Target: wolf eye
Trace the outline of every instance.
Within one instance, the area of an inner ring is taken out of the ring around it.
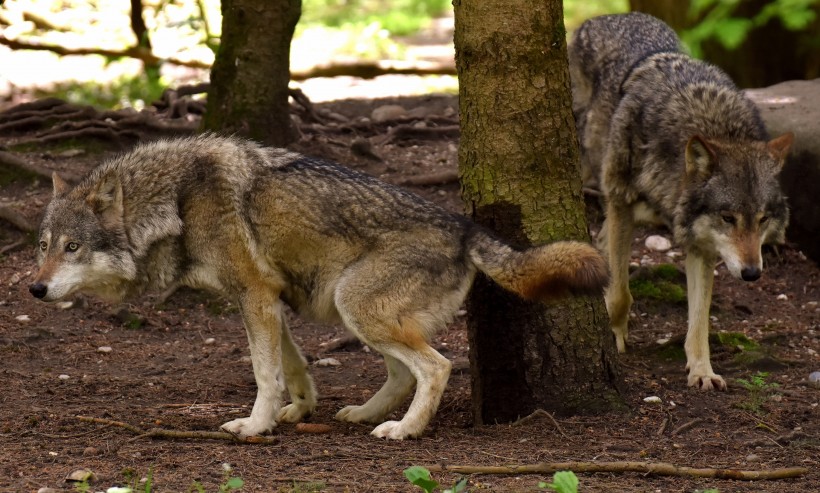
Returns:
[[[45,251],[47,250],[48,245],[45,241],[41,241],[40,240],[39,245],[40,250]]]
[[[759,223],[762,224],[766,223],[769,219],[769,217],[764,215],[759,219]]]
[[[723,213],[722,212],[721,217],[724,222],[728,224],[734,225],[736,221],[736,219],[734,215],[729,213]]]
[[[76,252],[79,247],[78,243],[74,242],[68,242],[66,246],[66,251],[71,252]]]

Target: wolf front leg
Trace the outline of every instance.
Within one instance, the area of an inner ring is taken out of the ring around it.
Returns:
[[[606,221],[606,248],[611,271],[611,277],[610,284],[605,293],[605,299],[612,329],[615,335],[618,352],[623,354],[626,350],[626,342],[628,334],[628,317],[633,299],[629,290],[629,262],[631,254],[631,245],[633,230],[633,213],[631,207],[615,199],[607,201]]]
[[[257,395],[250,417],[233,420],[222,425],[221,429],[242,437],[257,435],[271,431],[276,425],[276,419],[280,411],[284,386],[282,366],[282,329],[283,325],[282,304],[277,294],[268,289],[261,288],[247,290],[240,300],[242,314],[249,342],[252,364],[257,387]]]
[[[709,315],[713,284],[715,258],[694,252],[687,252],[685,265],[686,269],[688,304],[688,330],[685,343],[685,350],[687,359],[688,385],[704,390],[726,390],[726,384],[722,377],[714,373],[710,362],[709,335]]]

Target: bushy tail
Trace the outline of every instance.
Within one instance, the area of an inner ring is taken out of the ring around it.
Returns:
[[[470,257],[477,268],[503,287],[528,300],[548,300],[571,294],[601,294],[609,281],[609,274],[606,262],[599,252],[593,247],[584,243],[573,241],[561,241],[520,251],[514,250],[509,246],[481,231],[477,231],[468,243]]]

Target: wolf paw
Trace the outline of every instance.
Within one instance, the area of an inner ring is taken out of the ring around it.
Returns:
[[[255,421],[252,417],[246,417],[233,420],[223,424],[220,428],[222,430],[242,438],[259,435],[270,432],[276,426],[276,422],[270,423],[263,423]]]
[[[704,391],[717,390],[725,391],[727,387],[726,383],[721,376],[709,371],[701,374],[697,374],[691,371],[688,377],[688,386],[697,388]]]
[[[383,420],[384,416],[375,416],[367,410],[365,406],[347,406],[337,412],[335,418],[340,421],[344,421],[354,423],[378,423]]]
[[[277,422],[292,423],[296,423],[302,421],[302,419],[312,414],[313,408],[305,402],[295,402],[285,406],[281,409],[277,417]]]
[[[397,440],[402,440],[406,438],[414,438],[419,436],[423,430],[413,431],[407,429],[406,423],[399,421],[386,421],[374,429],[371,433],[371,435],[381,438],[385,438]]]

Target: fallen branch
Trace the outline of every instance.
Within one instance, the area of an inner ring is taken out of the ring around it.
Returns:
[[[112,50],[100,48],[68,48],[63,46],[27,41],[13,40],[0,35],[0,44],[5,45],[16,50],[27,50],[50,51],[62,56],[73,55],[99,55],[111,58],[117,58],[128,57],[137,59],[149,66],[157,66],[164,62],[171,63],[177,65],[195,68],[209,69],[211,64],[195,60],[182,60],[174,58],[163,59],[156,56],[148,48],[137,46],[130,47],[124,50]]]
[[[236,435],[225,432],[172,430],[156,428],[145,430],[136,426],[123,422],[100,418],[84,416],[76,416],[80,421],[115,426],[125,429],[137,435],[134,439],[147,438],[186,439],[208,439],[225,440],[240,443],[256,443],[267,444],[276,443],[279,441],[277,437],[271,437],[253,436],[242,438]]]
[[[457,75],[456,69],[453,64],[442,64],[430,62],[424,63],[412,63],[393,60],[383,60],[374,62],[364,61],[349,63],[340,63],[313,67],[305,72],[291,72],[291,80],[300,81],[320,77],[352,76],[365,79],[369,79],[384,75]]]
[[[529,415],[519,419],[511,424],[511,426],[520,426],[529,422],[539,417],[545,416],[551,421],[553,425],[560,434],[567,440],[572,441],[565,433],[552,414],[542,409],[538,409]]]
[[[667,476],[745,480],[772,480],[798,477],[808,473],[808,468],[797,467],[765,470],[746,470],[684,467],[666,463],[626,462],[553,462],[514,466],[486,466],[452,465],[447,466],[433,465],[426,467],[432,472],[451,472],[461,474],[549,474],[559,471],[570,470],[576,473],[595,473],[599,472],[614,473],[632,472]]]
[[[671,436],[675,436],[694,427],[704,421],[700,418],[696,418],[678,427],[671,432]]]
[[[9,206],[0,205],[0,218],[14,226],[18,229],[26,233],[30,233],[35,231],[36,227],[17,211]]]
[[[35,164],[29,163],[6,151],[0,151],[0,166],[5,166],[14,168],[26,174],[47,179],[50,183],[52,175],[52,170],[46,168]]]
[[[441,185],[453,183],[459,180],[458,170],[446,170],[444,171],[421,175],[411,176],[395,181],[395,184],[403,186],[422,186]]]

